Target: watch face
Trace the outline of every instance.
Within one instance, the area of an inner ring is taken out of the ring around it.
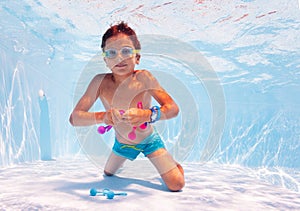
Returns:
[[[152,117],[154,118],[152,119],[156,119],[157,115],[157,113],[154,113]]]
[[[151,117],[151,121],[155,121],[157,117],[157,112],[155,110],[153,113],[152,111]]]

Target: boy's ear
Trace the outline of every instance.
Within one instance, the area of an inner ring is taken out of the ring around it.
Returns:
[[[140,54],[136,54],[136,64],[139,64],[140,62],[140,56],[141,58]]]
[[[107,67],[109,68],[108,63],[107,65],[107,60],[104,56],[103,59]]]
[[[103,57],[104,62],[107,64],[107,62],[106,57]]]

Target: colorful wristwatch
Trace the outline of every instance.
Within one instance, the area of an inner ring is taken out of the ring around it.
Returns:
[[[160,107],[156,106],[154,106],[150,108],[151,112],[150,121],[150,123],[153,123],[159,120],[161,116],[161,114]]]

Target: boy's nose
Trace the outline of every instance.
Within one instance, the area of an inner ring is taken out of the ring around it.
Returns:
[[[116,63],[119,63],[123,61],[125,59],[123,57],[119,52],[117,56],[115,59]]]
[[[113,67],[118,64],[122,62],[124,60],[125,60],[123,57],[118,55],[116,58],[115,57],[112,64],[112,68]]]
[[[116,58],[114,59],[119,60],[123,60],[123,56],[122,56],[121,52],[118,52]]]

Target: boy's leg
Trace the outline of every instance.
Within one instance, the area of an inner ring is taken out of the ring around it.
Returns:
[[[180,164],[177,163],[167,151],[165,148],[161,148],[147,156],[156,168],[157,169],[168,188],[172,191],[178,191],[182,189],[184,187],[185,183],[184,177],[184,173],[183,169]]]
[[[104,174],[108,176],[111,176],[116,173],[116,172],[122,165],[126,160],[126,158],[119,156],[112,152],[111,153],[106,163],[104,170]]]

